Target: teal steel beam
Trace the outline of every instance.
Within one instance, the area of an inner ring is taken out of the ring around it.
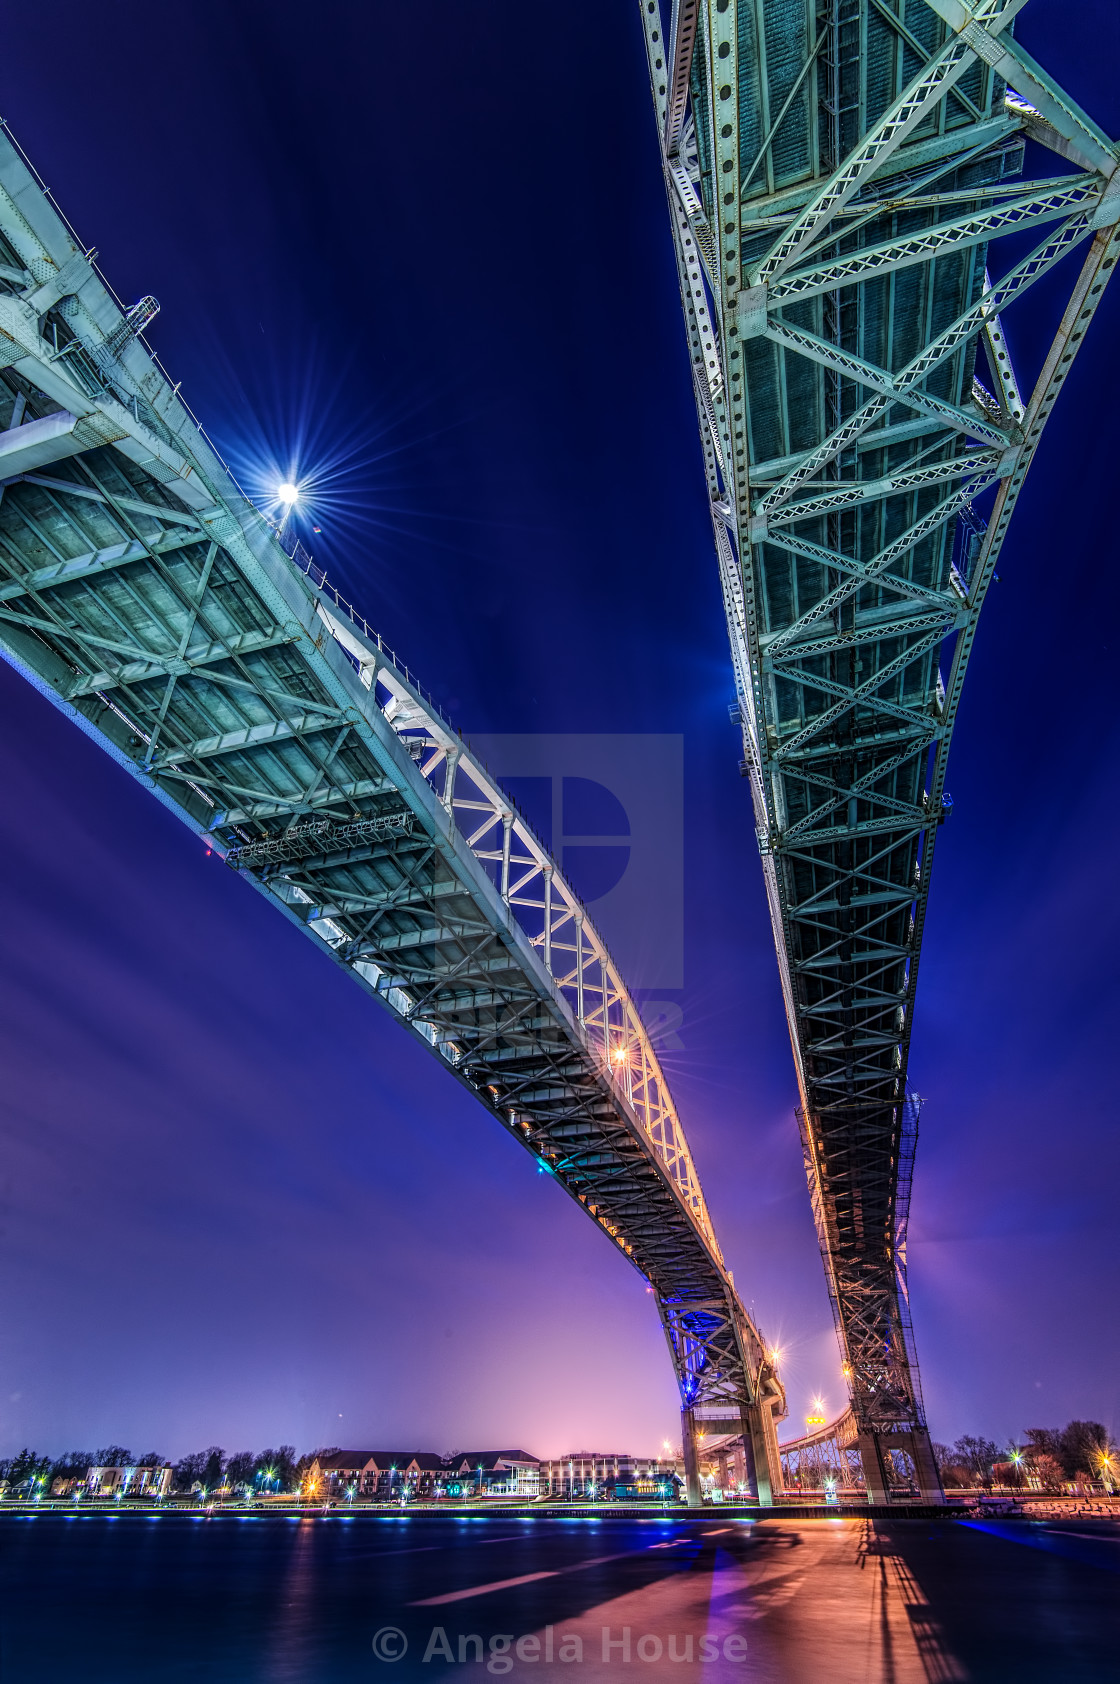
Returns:
[[[948,751],[977,620],[1026,470],[1116,259],[1120,195],[1116,146],[1011,36],[1022,1],[903,0],[705,0],[698,15],[685,132],[696,135],[687,163],[694,208],[664,160],[742,744],[796,1067],[803,1155],[869,1493],[911,1477],[937,1496],[909,1317],[904,1244],[918,1111],[906,1084],[916,985],[936,835],[953,807],[944,789]],[[1086,252],[1063,322],[1027,401],[1005,335],[1017,299],[1081,248]],[[1023,134],[1039,140],[1082,172],[1019,183]],[[995,258],[1003,234],[1048,222],[1039,244],[1000,274]],[[656,5],[644,0],[647,44],[658,24]]]
[[[681,1122],[636,1004],[576,895],[506,796],[373,630],[331,591],[310,562],[293,562],[276,528],[244,498],[140,336],[156,305],[147,298],[124,314],[4,131],[0,136],[0,467],[52,463],[54,473],[13,473],[0,490],[0,654],[201,837],[434,1055],[561,1186],[654,1289],[683,1401],[692,1409],[752,1422],[767,1443],[785,1398],[772,1355],[740,1297],[721,1253]],[[674,31],[674,89],[688,91],[690,8],[682,1]],[[665,68],[664,40],[650,41]]]

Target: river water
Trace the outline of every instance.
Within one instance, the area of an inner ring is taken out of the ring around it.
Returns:
[[[1120,1526],[1094,1520],[949,1522],[832,1520],[747,1522],[722,1516],[578,1519],[410,1515],[66,1514],[0,1516],[0,1679],[3,1684],[132,1684],[204,1680],[209,1684],[325,1684],[469,1676],[582,1681],[636,1678],[810,1684],[918,1684],[966,1680],[1051,1684],[1120,1679]]]

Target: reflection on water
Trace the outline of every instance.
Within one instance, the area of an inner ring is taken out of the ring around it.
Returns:
[[[755,1684],[1055,1684],[1118,1678],[1120,1528],[1109,1522],[740,1521],[729,1518],[592,1519],[367,1515],[40,1515],[0,1517],[0,1674],[5,1684],[124,1684],[205,1679],[210,1684],[349,1684],[350,1680],[433,1679],[449,1672],[512,1678],[743,1680]]]

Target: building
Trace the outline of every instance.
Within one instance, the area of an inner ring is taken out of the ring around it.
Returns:
[[[635,1456],[628,1453],[608,1453],[579,1451],[540,1463],[541,1493],[570,1500],[604,1498],[630,1499],[636,1498],[676,1497],[684,1466],[679,1459]]]
[[[476,1493],[486,1497],[514,1497],[526,1500],[534,1499],[541,1493],[540,1464],[538,1459],[521,1450],[458,1452],[446,1460],[446,1476],[448,1495],[468,1495]]]
[[[423,1452],[361,1450],[346,1450],[315,1458],[309,1470],[311,1490],[315,1498],[345,1497],[352,1488],[356,1496],[385,1501],[405,1497],[423,1497],[436,1495],[446,1473],[444,1461],[439,1455]]]
[[[132,1497],[147,1496],[163,1499],[171,1489],[173,1470],[169,1464],[152,1466],[90,1467],[87,1471],[84,1484],[88,1495]]]

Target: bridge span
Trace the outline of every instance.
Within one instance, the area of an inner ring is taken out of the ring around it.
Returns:
[[[124,311],[6,131],[0,134],[0,654],[243,876],[461,1081],[653,1287],[681,1393],[690,1497],[700,1500],[692,1427],[701,1418],[745,1433],[759,1499],[768,1502],[781,1483],[774,1418],[785,1406],[772,1354],[744,1306],[721,1254],[680,1119],[635,1003],[578,898],[510,800],[377,633],[332,590],[314,564],[244,497],[141,336],[159,306],[149,298]]]
[[[906,1228],[919,1105],[906,1086],[915,996],[935,841],[952,805],[945,784],[948,750],[981,609],[1038,441],[1117,261],[1120,194],[1117,146],[1013,37],[1023,0],[673,0],[640,0],[736,686],[735,704],[797,1073],[804,1159],[868,1494],[881,1501],[898,1481],[899,1452],[912,1461],[925,1496],[940,1497],[916,1366],[906,1283]],[[1060,267],[1067,302],[1051,342],[1014,369],[1004,318],[1028,288]]]

